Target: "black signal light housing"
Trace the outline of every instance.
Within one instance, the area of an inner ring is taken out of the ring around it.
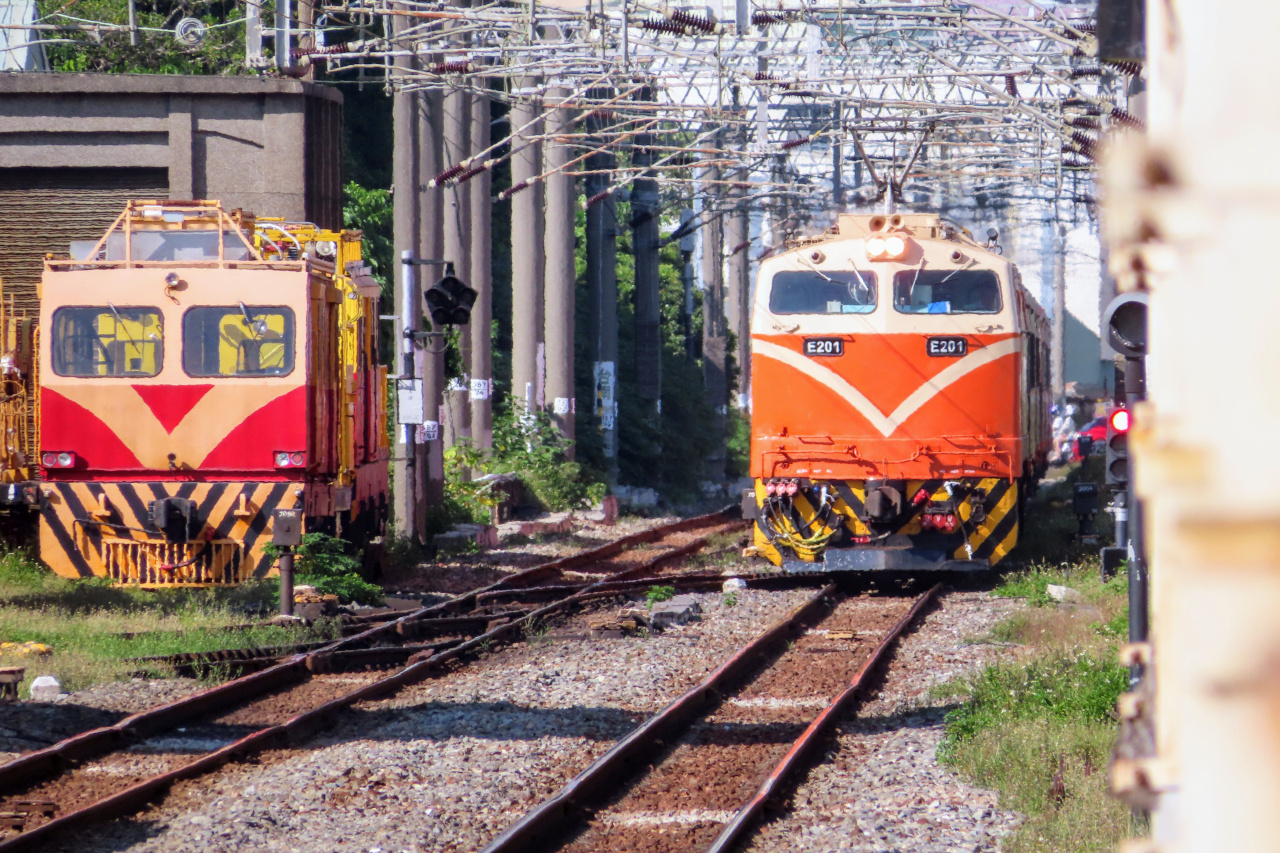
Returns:
[[[453,263],[448,263],[446,267],[444,276],[425,292],[424,297],[433,321],[437,326],[456,325],[464,325],[469,322],[471,310],[477,298],[477,292],[455,276]]]

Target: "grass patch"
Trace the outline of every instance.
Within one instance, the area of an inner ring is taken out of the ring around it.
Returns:
[[[676,591],[673,586],[663,585],[651,587],[645,594],[645,598],[647,605],[650,609],[657,603],[674,598]]]
[[[275,581],[262,581],[227,589],[144,590],[113,587],[101,579],[73,580],[58,577],[22,551],[0,553],[0,642],[41,642],[54,648],[49,655],[0,654],[0,666],[26,666],[26,684],[39,675],[56,675],[68,692],[100,683],[125,679],[140,666],[125,659],[236,647],[280,646],[327,638],[332,627],[301,628],[264,625],[242,630],[236,627],[254,622],[260,613],[276,611],[279,590]],[[171,675],[160,668],[155,675]]]
[[[1016,645],[1018,653],[968,679],[939,686],[931,691],[933,698],[963,700],[948,716],[939,758],[975,783],[999,791],[1003,805],[1027,816],[1021,827],[1001,844],[1005,853],[1109,853],[1124,839],[1146,831],[1132,822],[1128,806],[1109,796],[1107,766],[1118,730],[1114,703],[1128,685],[1128,672],[1117,663],[1117,647],[1127,633],[1127,583],[1123,577],[1102,581],[1096,554],[1083,551],[1070,540],[1077,524],[1070,505],[1071,482],[1094,472],[1077,469],[1066,480],[1044,490],[1031,504],[1019,555],[1031,566],[1005,574],[993,594],[1024,600],[1029,606],[996,625],[982,641]],[[1070,602],[1058,602],[1047,593],[1050,583],[1077,591]]]

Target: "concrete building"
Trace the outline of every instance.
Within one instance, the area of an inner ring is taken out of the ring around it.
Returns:
[[[13,73],[0,75],[0,222],[4,230],[0,245],[0,277],[20,308],[34,309],[42,256],[47,252],[66,253],[72,240],[97,239],[130,198],[218,199],[227,207],[336,227],[341,225],[341,155],[342,95],[335,89],[298,81],[241,77]]]

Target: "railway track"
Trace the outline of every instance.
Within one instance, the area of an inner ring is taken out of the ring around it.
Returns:
[[[935,600],[940,584],[911,600],[895,596],[847,596],[830,584],[744,647],[698,685],[634,730],[588,768],[498,836],[483,853],[525,853],[558,850],[580,853],[628,851],[727,851],[736,848],[757,822],[764,807],[807,762],[825,734],[885,663],[898,639]]]
[[[300,741],[321,728],[331,715],[360,701],[389,696],[408,684],[445,674],[500,645],[520,641],[529,628],[600,598],[653,585],[655,579],[703,588],[723,581],[718,573],[671,574],[672,567],[705,547],[710,536],[737,529],[741,523],[723,512],[670,524],[619,539],[607,545],[519,572],[500,581],[364,629],[316,649],[271,660],[263,669],[185,698],[127,718],[109,727],[88,731],[0,766],[0,851],[36,849],[55,834],[127,814],[156,799],[178,780],[195,778],[268,749]],[[793,585],[805,579],[777,578],[769,583]]]

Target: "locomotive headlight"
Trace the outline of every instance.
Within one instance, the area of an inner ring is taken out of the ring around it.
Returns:
[[[279,468],[290,467],[290,453],[283,451],[277,451],[274,455],[274,459],[275,467]]]
[[[71,467],[74,462],[74,455],[68,452],[61,452],[57,454],[57,463],[59,467]]]
[[[901,258],[906,252],[907,244],[905,239],[902,236],[894,234],[886,238],[884,242],[886,256],[890,258]]]
[[[884,237],[876,236],[870,236],[866,242],[866,252],[869,259],[874,260],[880,259],[885,255],[887,248],[887,242]]]

